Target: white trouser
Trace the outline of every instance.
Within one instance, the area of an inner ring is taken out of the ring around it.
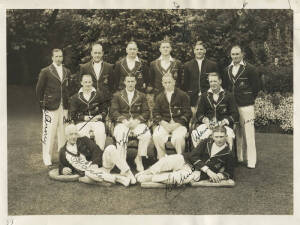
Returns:
[[[242,162],[244,160],[243,151],[246,150],[247,156],[247,162],[249,167],[255,167],[256,163],[257,156],[256,155],[255,136],[254,119],[255,119],[254,110],[254,105],[249,105],[251,106],[239,107],[238,106],[240,124],[237,128],[237,155],[238,161]]]
[[[123,157],[121,157],[120,151],[118,151],[114,145],[110,145],[105,148],[102,159],[102,163],[103,167],[109,170],[109,171],[113,169],[114,166],[116,166],[120,169],[121,173],[122,174],[123,174],[130,169],[126,161]]]
[[[114,136],[116,140],[116,144],[117,148],[121,153],[122,151],[123,158],[127,159],[126,158],[126,153],[128,140],[129,132],[133,132],[136,137],[137,135],[138,143],[138,156],[147,156],[147,149],[149,144],[151,140],[151,134],[149,129],[146,124],[140,123],[142,124],[137,125],[135,129],[131,131],[127,126],[121,123],[118,123],[114,129]]]
[[[43,110],[43,116],[42,145],[43,157],[43,161],[46,166],[51,165],[52,165],[52,153],[55,137],[57,134],[57,140],[58,150],[59,152],[60,148],[64,146],[66,140],[65,137],[64,129],[65,127],[64,122],[64,118],[67,118],[68,110],[64,110],[62,104],[60,104],[59,108],[56,110]]]
[[[105,127],[104,123],[100,121],[96,121],[98,122],[81,122],[76,125],[77,128],[80,136],[86,136],[90,138],[90,134],[89,134],[91,130],[94,132],[95,137],[95,141],[96,143],[100,148],[102,150],[104,149],[105,145],[106,138]]]
[[[183,155],[179,154],[174,154],[172,155],[167,155],[164,157],[163,157],[148,169],[149,170],[150,170],[152,174],[158,174],[164,172],[181,170],[185,164],[185,161]]]
[[[162,158],[166,153],[165,146],[166,141],[167,143],[168,138],[170,135],[162,126],[157,126],[154,131],[153,136],[153,138],[154,144],[157,150],[157,155],[158,159]],[[171,142],[174,146],[176,150],[177,154],[182,154],[185,148],[185,136],[187,132],[187,128],[183,126],[179,126],[174,130],[172,131],[171,136]]]
[[[191,136],[193,144],[194,148],[195,147],[199,144],[201,140],[203,140],[207,138],[212,134],[212,130],[205,124],[200,124],[196,129],[192,131]],[[234,131],[230,128],[231,127],[226,126],[225,127],[227,134],[227,138],[226,138],[228,143],[229,143],[230,148],[232,149],[233,140],[235,137]]]

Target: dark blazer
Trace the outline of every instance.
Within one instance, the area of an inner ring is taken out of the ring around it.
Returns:
[[[232,94],[226,91],[222,91],[219,95],[219,99],[216,103],[213,98],[213,93],[209,92],[207,92],[202,95],[201,94],[199,105],[198,105],[196,114],[197,122],[201,124],[204,117],[210,118],[208,119],[211,120],[215,117],[216,117],[217,121],[222,121],[223,119],[227,119],[231,125],[228,126],[233,127],[234,122],[238,122],[239,116],[236,105],[233,98]]]
[[[104,121],[106,116],[108,112],[108,108],[110,105],[110,99],[109,97],[104,95],[103,91],[96,90],[98,91],[92,91],[91,97],[88,101],[83,97],[83,93],[81,92],[78,93],[72,96],[70,102],[70,111],[69,111],[71,119],[76,123],[78,123],[84,121],[84,116],[95,116],[101,114],[102,116],[102,121]]]
[[[224,85],[224,89],[225,88],[231,92],[233,92],[233,95],[235,99],[236,104],[239,106],[244,106],[253,105],[256,97],[257,97],[258,93],[261,88],[261,84],[257,71],[255,67],[249,63],[244,62],[245,66],[241,65],[240,66],[239,70],[236,76],[232,76],[232,66],[229,66],[225,68],[223,76]]]
[[[106,62],[102,62],[102,67],[101,67],[99,80],[97,80],[97,77],[93,67],[93,60],[90,61],[90,62],[83,64],[80,65],[80,76],[79,80],[81,80],[81,76],[84,74],[91,74],[92,76],[93,81],[93,85],[96,89],[103,90],[103,91],[109,93],[111,97],[113,92],[114,93],[115,90],[113,76],[113,65]]]
[[[116,93],[114,95],[111,103],[110,114],[114,122],[121,122],[125,119],[130,119],[131,117],[134,119],[138,119],[143,123],[147,122],[150,116],[150,113],[149,108],[145,94],[136,90],[134,91],[134,95],[131,104],[129,104],[127,93],[125,89],[123,89],[123,90]]]
[[[216,62],[210,60],[205,57],[203,60],[201,67],[201,71],[199,71],[199,67],[197,62],[195,58],[189,61],[184,64],[184,75],[183,90],[187,92],[189,95],[191,99],[191,106],[196,106],[198,98],[198,94],[200,90],[202,94],[208,90],[210,86],[209,87],[208,77],[208,73],[213,72],[219,72],[219,70]]]
[[[178,88],[175,88],[173,95],[171,97],[171,103],[168,102],[165,92],[162,92],[157,95],[155,99],[155,104],[153,110],[153,116],[154,124],[156,124],[160,123],[160,121],[164,120],[168,122],[170,122],[173,117],[174,122],[177,122],[184,126],[188,127],[189,122],[192,115],[189,96],[183,91]]]
[[[140,91],[145,92],[146,87],[148,84],[149,77],[149,66],[148,66],[146,61],[139,58],[140,61],[136,61],[134,67],[131,71],[128,67],[126,57],[125,57],[120,60],[116,62],[114,70],[114,80],[115,84],[114,84],[117,90],[121,90],[125,88],[124,80],[127,75],[130,74],[136,77],[137,82],[136,87],[136,89]]]
[[[207,166],[211,170],[216,173],[221,173],[228,179],[232,179],[234,176],[234,159],[232,153],[232,152],[228,146],[228,145],[222,150],[215,155],[211,157],[211,152],[212,146],[214,142],[212,139],[205,139],[195,148],[190,152],[183,153],[184,158],[186,162],[190,164],[194,169],[200,171],[203,166]],[[207,179],[208,177],[206,173],[202,172],[201,175],[200,179]]]
[[[82,171],[78,171],[67,161],[66,156],[66,152],[67,152],[72,155],[76,156],[80,156],[79,155],[79,153],[83,154],[86,158],[87,161],[91,161],[93,165],[94,164],[98,165],[98,167],[102,167],[102,160],[103,152],[95,142],[94,142],[87,137],[86,136],[82,137],[79,137],[76,142],[78,153],[77,155],[75,155],[67,150],[66,148],[66,144],[60,149],[59,154],[59,174],[61,175],[64,167],[68,167],[72,169],[72,173],[79,173],[83,175]]]
[[[69,104],[68,100],[69,94],[68,87],[68,83],[70,75],[70,70],[63,66],[63,77],[62,82],[54,65],[52,64],[47,67],[43,68],[40,73],[36,88],[36,95],[38,99],[41,108],[47,110],[54,110],[58,109],[62,98],[63,104],[63,108],[68,109]]]
[[[162,78],[165,73],[170,72],[176,80],[176,87],[182,88],[182,82],[183,66],[180,60],[174,59],[174,61],[171,61],[171,63],[168,69],[166,71],[161,65],[161,60],[159,59],[155,59],[157,60],[152,61],[150,65],[149,80],[149,86],[153,87],[156,94],[163,90],[162,82]]]

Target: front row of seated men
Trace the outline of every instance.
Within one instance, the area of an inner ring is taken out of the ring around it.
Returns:
[[[64,161],[63,165],[73,170],[85,171],[85,177],[80,179],[83,181],[97,181],[110,180],[115,182],[120,180],[127,185],[129,179],[132,184],[136,182],[126,162],[126,157],[128,137],[134,135],[138,140],[138,152],[135,160],[137,171],[140,172],[144,171],[142,160],[142,156],[147,156],[147,149],[151,139],[151,133],[147,123],[150,117],[150,111],[145,94],[135,90],[136,78],[130,75],[126,76],[124,81],[125,89],[115,94],[111,102],[110,112],[110,116],[115,126],[113,131],[113,135],[117,146],[110,145],[104,150],[106,137],[104,121],[108,111],[109,98],[92,87],[92,76],[87,74],[82,76],[81,83],[82,87],[79,92],[71,98],[70,111],[71,118],[76,124],[76,131],[78,130],[80,136],[91,136],[91,131],[94,135],[95,141],[100,150],[95,152],[101,153],[97,162],[93,161],[92,157],[84,154],[84,165],[89,165],[87,170],[77,165],[77,169],[68,159],[67,155],[72,153],[74,157],[81,157],[80,150],[73,152],[67,148],[73,149],[68,138],[67,144],[61,149],[61,155],[66,157],[60,157],[60,162]],[[165,90],[156,96],[153,112],[153,139],[159,161],[152,166],[164,164],[166,151],[165,144],[170,137],[171,141],[175,148],[178,156],[173,156],[176,165],[180,167],[183,158],[181,158],[185,148],[185,138],[188,131],[189,123],[192,115],[189,98],[187,94],[181,90],[175,87],[175,80],[171,74],[166,74],[162,79],[162,84]],[[199,146],[203,146],[201,140],[207,139],[212,133],[211,125],[226,125],[225,131],[221,132],[229,144],[228,148],[232,150],[232,141],[234,134],[231,128],[237,119],[237,114],[232,97],[221,88],[221,80],[217,73],[211,73],[209,77],[210,88],[206,94],[202,96],[199,105],[196,115],[196,121],[203,124],[199,126],[193,131],[192,136],[193,143],[195,148],[192,152],[196,152]],[[111,176],[98,178],[95,174],[107,174],[116,165],[124,176],[119,176],[117,180]],[[231,176],[215,176],[209,171],[217,171],[200,167],[201,171],[207,174],[213,182],[218,182],[223,178],[227,178]],[[210,149],[208,155],[212,157],[224,148],[225,141],[222,146],[217,143],[218,138],[214,138],[215,144],[214,150],[215,154],[211,154]],[[193,163],[202,161],[202,153]],[[87,150],[88,154],[93,154],[94,150]],[[65,169],[64,172],[69,173],[70,169]],[[87,143],[85,149],[90,149]],[[157,171],[166,171],[165,168]],[[169,166],[173,163],[166,162]],[[73,128],[67,128],[74,131],[74,125]],[[67,137],[69,132],[67,129],[66,133]],[[63,173],[62,167],[59,172]],[[170,170],[177,170],[177,167]],[[101,165],[101,155],[103,161]],[[226,164],[224,172],[228,165]],[[102,164],[103,168],[99,169]]]

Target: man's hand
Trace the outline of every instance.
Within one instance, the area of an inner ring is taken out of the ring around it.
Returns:
[[[65,175],[71,175],[72,174],[72,170],[68,167],[64,167],[62,171],[62,174]]]
[[[92,122],[96,122],[102,119],[102,115],[98,115],[94,117],[91,121]]]
[[[130,122],[126,119],[125,118],[122,122],[122,125],[123,123],[126,127],[130,128]]]
[[[220,125],[222,126],[229,125],[229,121],[226,119],[224,119],[222,120]]]
[[[90,116],[84,116],[84,121],[90,121]]]
[[[219,176],[215,173],[209,169],[208,168],[207,172],[206,172],[208,176],[209,176],[211,181],[215,183],[219,183],[221,181]]]
[[[210,123],[209,119],[206,117],[204,117],[202,121],[203,123],[207,125],[208,128],[210,124]]]
[[[160,125],[169,133],[171,133],[172,130],[170,124],[167,122],[163,120],[160,122]]]
[[[171,130],[171,133],[173,131],[180,126],[182,125],[180,124],[175,122],[170,124],[169,125],[169,126]]]
[[[218,178],[219,176],[220,181],[223,180],[225,180],[225,176],[221,173],[217,173]]]

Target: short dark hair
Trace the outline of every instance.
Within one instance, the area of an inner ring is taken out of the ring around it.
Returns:
[[[137,80],[135,75],[131,74],[132,73],[127,73],[124,78],[124,82],[126,78],[129,77],[134,77],[135,79],[136,80]]]
[[[169,43],[172,48],[172,43],[169,37],[166,36],[164,39],[159,42],[159,46],[160,46],[164,43]]]
[[[232,49],[235,48],[239,48],[240,49],[242,53],[244,53],[244,49],[240,46],[242,45],[236,44],[232,46],[230,50],[230,53]]]
[[[55,48],[52,50],[52,56],[53,56],[55,52],[63,52],[61,49]]]
[[[217,126],[212,129],[213,134],[214,133],[217,132],[221,132],[227,134],[227,131],[225,127],[220,125]]]
[[[80,81],[81,80],[82,81],[84,76],[90,76],[92,80],[92,75],[90,74],[82,74],[81,77]]]
[[[206,50],[207,46],[203,41],[200,40],[198,41],[194,44],[194,48],[198,45],[200,45],[204,47]]]
[[[93,42],[91,45],[91,52],[93,48],[95,45],[100,45],[102,48],[103,51],[103,47],[101,43],[99,42]]]
[[[127,44],[127,48],[128,46],[128,45],[133,44],[135,44],[138,49],[138,46],[136,42],[134,41],[129,41]]]

